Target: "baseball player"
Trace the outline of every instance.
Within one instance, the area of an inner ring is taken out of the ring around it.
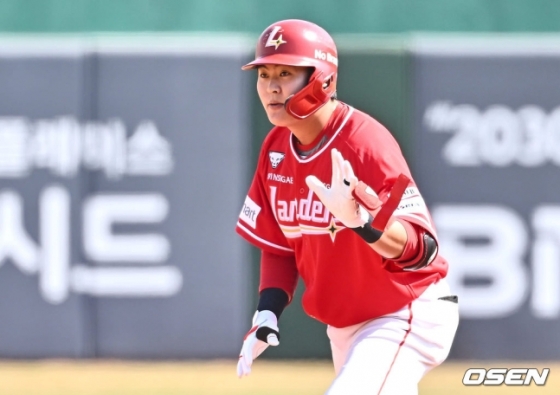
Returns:
[[[438,252],[438,242],[433,222],[396,141],[387,129],[370,116],[336,99],[338,59],[335,43],[327,32],[315,24],[300,20],[283,20],[268,26],[258,40],[255,60],[244,66],[243,70],[256,69],[258,94],[273,128],[263,142],[255,174],[238,220],[236,231],[249,242],[261,249],[261,271],[258,306],[253,318],[252,327],[244,338],[237,369],[239,377],[250,374],[253,361],[270,345],[277,346],[280,340],[278,321],[284,308],[291,302],[299,276],[304,281],[303,308],[309,316],[326,324],[336,376],[327,395],[379,394],[416,395],[418,383],[429,370],[443,362],[448,355],[458,324],[457,297],[451,294],[445,279],[448,264]]]

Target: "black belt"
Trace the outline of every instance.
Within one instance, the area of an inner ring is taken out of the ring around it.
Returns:
[[[447,296],[439,297],[438,300],[442,300],[447,301],[454,303],[458,303],[458,296],[456,295],[451,295]]]

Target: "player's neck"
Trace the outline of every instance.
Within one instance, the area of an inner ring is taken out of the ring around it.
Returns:
[[[309,117],[289,126],[289,128],[292,133],[302,145],[306,145],[312,143],[325,127],[329,121],[338,104],[337,100],[332,100],[327,103],[315,113]]]

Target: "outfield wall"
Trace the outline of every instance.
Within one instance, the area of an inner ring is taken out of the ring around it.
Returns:
[[[57,357],[173,358],[235,357],[257,301],[258,252],[234,234],[235,221],[253,172],[260,144],[270,127],[254,91],[254,74],[241,72],[239,67],[252,56],[253,40],[245,36],[145,36],[18,37],[0,38],[0,301],[0,356],[18,358]],[[560,274],[558,185],[554,182],[560,160],[559,37],[442,36],[416,35],[387,38],[345,35],[335,37],[340,49],[339,98],[381,120],[397,137],[438,226],[442,250],[450,261],[450,281],[459,295],[462,318],[452,357],[474,359],[538,359],[559,357]],[[282,346],[267,351],[268,357],[329,357],[329,348],[324,326],[306,317],[300,306],[302,284],[294,301],[281,318]]]
[[[448,38],[416,39],[412,44],[412,134],[415,151],[414,169],[420,187],[429,205],[439,233],[443,253],[450,261],[449,279],[452,287],[459,294],[462,319],[452,355],[459,358],[557,359],[560,355],[560,186],[558,182],[560,160],[560,39],[550,37],[537,40],[522,37],[512,38],[473,37],[466,39]]]
[[[0,318],[0,355],[7,358],[48,357],[97,357],[164,358],[235,356],[247,326],[249,277],[248,249],[232,230],[248,183],[245,159],[250,153],[249,110],[244,104],[248,93],[248,77],[238,71],[248,55],[244,40],[230,39],[226,46],[215,41],[134,41],[42,38],[33,40],[0,41],[0,248]]]

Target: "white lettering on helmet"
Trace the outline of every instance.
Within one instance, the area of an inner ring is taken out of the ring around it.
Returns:
[[[337,66],[338,66],[338,58],[331,54],[332,53],[326,52],[326,53],[319,49],[315,49],[315,56],[314,54],[315,59],[319,59],[325,61],[327,61]]]

